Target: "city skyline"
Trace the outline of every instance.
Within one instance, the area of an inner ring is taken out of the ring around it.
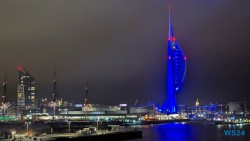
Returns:
[[[152,101],[161,105],[166,100],[166,60],[168,25],[168,1],[137,1],[132,2],[124,1],[120,2],[111,0],[104,2],[97,1],[87,2],[63,2],[58,5],[54,3],[39,2],[28,5],[24,2],[18,2],[14,3],[8,2],[1,4],[0,13],[2,19],[0,23],[0,46],[1,50],[0,57],[0,79],[4,81],[4,74],[5,68],[7,75],[7,91],[6,95],[8,101],[16,101],[18,78],[17,66],[24,66],[36,79],[36,98],[51,97],[53,89],[53,80],[54,66],[57,65],[57,96],[83,103],[85,94],[85,83],[89,82],[88,102],[111,104],[127,103],[132,105],[138,98],[138,104]],[[249,2],[223,1],[210,1],[204,2],[192,1],[172,1],[172,19],[179,44],[184,46],[188,61],[187,74],[183,89],[177,97],[177,104],[194,104],[198,97],[201,104],[211,102],[225,103],[229,101],[239,101],[247,99],[249,91],[250,75],[248,71],[250,69],[248,55],[250,53],[248,36],[250,36],[250,16],[248,12]]]

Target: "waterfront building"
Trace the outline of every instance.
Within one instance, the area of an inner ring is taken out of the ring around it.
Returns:
[[[210,103],[206,105],[196,105],[198,103],[195,103],[195,105],[187,106],[188,105],[179,105],[178,109],[178,113],[181,114],[187,114],[188,117],[192,120],[198,120],[202,118],[205,119],[212,119],[217,116],[220,115],[228,114],[228,105],[226,104],[216,104]]]
[[[166,111],[168,113],[176,113],[178,112],[177,107],[178,109],[176,102],[176,94],[180,91],[181,87],[182,87],[186,72],[186,58],[179,44],[178,44],[173,32],[173,30],[171,22],[171,18],[170,9],[172,8],[169,8],[169,24],[168,43],[167,63],[167,100],[164,104],[161,110],[164,112]]]
[[[81,104],[73,104],[69,106],[56,107],[55,116],[55,120],[97,120],[97,118],[100,118],[100,120],[114,120],[118,119],[122,120],[129,119],[137,119],[140,117],[148,116],[149,117],[154,117],[154,115],[157,115],[156,111],[156,107],[152,104],[139,107],[128,107],[127,104],[112,105],[92,104],[88,103],[87,106],[87,110],[82,108],[84,106]],[[52,116],[54,112],[52,107],[48,105],[50,105],[50,103],[46,103],[47,106],[41,106],[41,110],[35,109],[23,111],[23,119],[29,119],[35,121],[49,120],[53,120],[53,116]]]
[[[240,101],[238,102],[228,102],[229,112],[232,113],[241,114],[246,113],[247,109],[247,102],[245,101]]]
[[[35,78],[26,70],[21,67],[18,68],[19,76],[19,77],[17,89],[17,105],[20,106],[25,106],[27,108],[35,108],[36,97],[35,88]]]

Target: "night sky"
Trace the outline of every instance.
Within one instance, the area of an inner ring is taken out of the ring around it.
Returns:
[[[66,100],[72,100],[79,103],[84,101],[84,87],[87,80],[89,84],[89,101],[104,104],[115,104],[124,103],[133,104],[137,98],[139,105],[144,104],[148,101],[152,101],[161,105],[166,99],[166,64],[168,25],[168,5],[172,4],[172,20],[175,37],[183,49],[187,57],[187,74],[183,87],[177,97],[178,104],[193,104],[198,97],[201,104],[206,104],[210,101],[221,103],[232,101],[249,100],[250,86],[250,0],[176,0],[172,1],[160,0],[108,0],[42,1],[27,1],[6,1],[0,3],[0,80],[3,80],[5,68],[7,73],[7,91],[8,101],[16,101],[16,88],[18,80],[18,66],[22,66],[36,78],[37,97],[51,97],[54,67],[57,66],[57,97],[62,97]],[[0,94],[3,95],[3,88],[1,88]]]

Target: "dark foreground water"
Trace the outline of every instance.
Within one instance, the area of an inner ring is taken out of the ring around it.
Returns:
[[[134,126],[130,128],[136,128],[143,131],[143,137],[142,139],[138,139],[132,140],[130,141],[250,141],[250,125],[217,125],[199,122],[191,122],[187,123],[171,123],[156,125],[138,126]]]

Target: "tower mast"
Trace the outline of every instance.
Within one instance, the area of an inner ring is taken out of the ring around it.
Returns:
[[[3,91],[2,102],[2,112],[3,118],[5,116],[6,108],[7,108],[6,105],[6,87],[7,83],[6,78],[6,70],[4,76],[3,88],[4,92]]]
[[[4,92],[2,97],[3,99],[3,104],[7,103],[6,102],[6,87],[7,83],[6,76],[6,70],[5,72],[3,86]]]
[[[53,95],[52,93],[53,98],[52,102],[53,106],[52,104],[53,108],[53,121],[55,118],[55,114],[56,100],[56,65],[55,68],[54,75],[53,88]]]
[[[88,97],[88,80],[85,87],[85,93],[84,106],[86,109]]]
[[[169,40],[172,39],[173,35],[173,30],[171,20],[171,6],[169,6],[169,29],[168,38]]]
[[[56,96],[56,65],[55,67],[54,75],[53,86],[53,95],[52,93],[53,97],[53,102],[55,102]]]

